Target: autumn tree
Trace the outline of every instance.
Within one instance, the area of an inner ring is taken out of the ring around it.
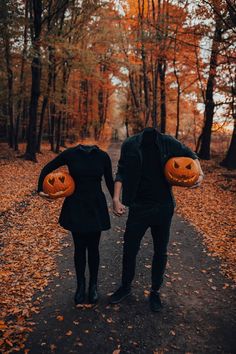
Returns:
[[[209,12],[214,22],[214,30],[212,38],[210,57],[207,82],[205,94],[205,102],[204,123],[201,137],[199,153],[199,157],[203,159],[210,159],[210,148],[212,131],[213,121],[216,106],[215,101],[214,94],[217,87],[217,77],[222,68],[218,65],[222,61],[222,57],[228,57],[229,53],[228,51],[233,39],[233,34],[234,30],[231,25],[231,19],[229,24],[228,20],[229,16],[229,2],[214,0],[210,1],[203,1],[208,7],[202,9],[209,17]]]

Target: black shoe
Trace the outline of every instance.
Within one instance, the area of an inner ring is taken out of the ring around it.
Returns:
[[[110,297],[110,301],[108,301],[112,304],[116,304],[121,302],[122,301],[131,294],[131,287],[126,287],[120,286]]]
[[[89,286],[89,302],[90,304],[94,304],[98,302],[99,297],[97,289],[97,284],[95,283],[91,283]]]
[[[159,312],[162,308],[163,307],[161,301],[159,292],[151,290],[149,298],[150,306],[151,310],[154,312]]]
[[[81,304],[83,304],[85,300],[85,279],[82,279],[78,284],[77,289],[75,294],[74,299],[76,305]]]

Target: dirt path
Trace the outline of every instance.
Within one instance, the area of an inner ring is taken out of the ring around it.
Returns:
[[[70,235],[65,236],[65,241],[68,245],[58,257],[58,265],[60,277],[55,279],[44,293],[37,295],[43,298],[40,313],[32,318],[36,324],[26,344],[26,348],[30,349],[30,353],[37,354],[49,353],[112,354],[114,350],[120,349],[120,354],[150,354],[155,351],[159,353],[236,353],[235,329],[236,317],[236,311],[235,291],[230,280],[223,277],[219,272],[219,261],[208,256],[202,245],[201,237],[193,227],[176,215],[173,220],[169,253],[169,260],[165,283],[162,289],[162,297],[164,304],[163,311],[158,314],[150,313],[147,295],[150,284],[150,271],[152,255],[151,235],[148,231],[143,240],[141,249],[137,261],[136,276],[133,286],[133,295],[120,304],[115,306],[108,305],[108,296],[119,284],[121,268],[122,244],[122,238],[126,218],[118,218],[112,217],[112,230],[103,233],[101,244],[101,259],[99,289],[101,298],[97,308],[74,308],[73,299],[75,287],[75,278],[73,264],[73,249]],[[115,166],[119,151],[116,145],[112,145],[110,152]]]

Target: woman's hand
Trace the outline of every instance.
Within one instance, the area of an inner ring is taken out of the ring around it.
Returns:
[[[121,203],[119,199],[113,199],[113,210],[114,214],[118,216],[122,216],[125,212],[126,210],[125,206]]]
[[[44,198],[48,200],[52,201],[52,198],[47,194],[41,191],[40,193],[39,191],[39,195]]]

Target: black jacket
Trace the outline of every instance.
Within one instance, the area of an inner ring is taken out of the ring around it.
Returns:
[[[75,192],[64,200],[59,220],[61,226],[68,230],[78,232],[92,232],[106,230],[110,228],[110,220],[105,196],[102,190],[101,183],[102,177],[104,176],[106,184],[112,198],[114,190],[111,161],[109,155],[100,149],[95,145],[91,146],[81,145],[66,149],[44,167],[41,172],[38,183],[38,192],[42,191],[43,181],[46,175],[63,165],[67,165],[70,174],[73,178],[75,182]]]
[[[118,166],[115,181],[119,181],[122,182],[122,201],[124,205],[129,206],[133,203],[135,198],[138,186],[140,181],[142,161],[142,157],[141,146],[143,135],[144,131],[138,134],[132,136],[126,139],[123,143],[121,149],[121,153],[120,158],[118,162]],[[160,151],[161,163],[164,173],[164,168],[166,161],[172,157],[180,157],[182,156],[197,159],[197,155],[189,148],[171,136],[157,132],[156,143]],[[173,204],[175,205],[174,197],[171,191]],[[172,187],[169,185],[170,191]]]

